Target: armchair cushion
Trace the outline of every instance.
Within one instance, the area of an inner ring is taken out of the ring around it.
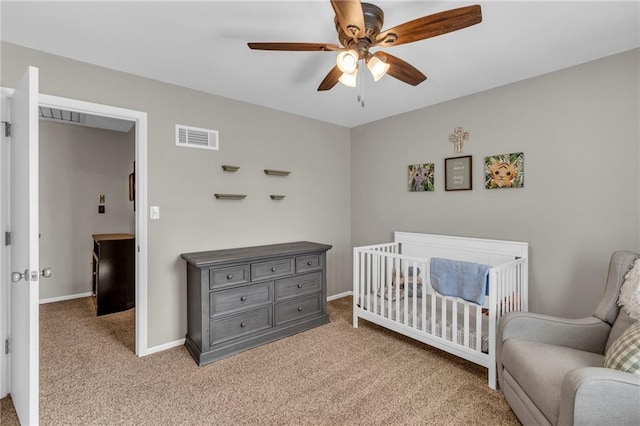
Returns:
[[[640,375],[640,321],[638,321],[630,327],[614,342],[606,353],[604,363],[605,367]]]
[[[604,367],[604,355],[556,345],[526,340],[510,339],[505,341],[502,350],[502,363],[505,369],[513,378],[520,388],[525,389],[528,397],[543,414],[551,424],[557,424],[560,411],[560,407],[562,384],[565,376],[569,371],[583,367]]]

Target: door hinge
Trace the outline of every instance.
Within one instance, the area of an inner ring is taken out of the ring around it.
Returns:
[[[5,232],[5,246],[7,246],[11,245],[11,232]]]
[[[3,123],[5,128],[4,134],[6,138],[11,136],[11,123],[4,121],[0,122]]]
[[[5,341],[5,354],[9,354],[9,341],[7,338]]]

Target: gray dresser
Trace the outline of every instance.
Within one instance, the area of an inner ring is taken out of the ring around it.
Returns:
[[[199,365],[207,364],[220,358],[312,328],[329,322],[326,306],[326,252],[333,246],[310,242],[295,242],[280,244],[182,254],[182,258],[187,262],[187,309],[188,321],[185,345]]]

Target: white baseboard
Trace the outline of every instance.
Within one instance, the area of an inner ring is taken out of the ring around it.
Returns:
[[[352,291],[348,291],[346,292],[330,296],[326,297],[328,302],[334,300],[345,297],[352,296],[353,292]]]
[[[147,348],[146,352],[143,354],[138,355],[140,356],[145,356],[170,349],[176,347],[182,346],[185,342],[184,338],[178,340],[159,345],[153,347]]]
[[[57,302],[75,299],[79,298],[83,298],[92,296],[94,294],[91,292],[85,292],[87,293],[83,293],[71,295],[55,297],[52,298],[42,299],[38,302],[41,304],[44,304]]]

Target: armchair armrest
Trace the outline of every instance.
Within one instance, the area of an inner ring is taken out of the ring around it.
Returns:
[[[590,367],[583,367],[571,371],[566,374],[562,384],[559,420],[558,425],[591,424],[640,425],[640,376],[633,374],[608,368]]]
[[[578,319],[569,319],[525,312],[511,312],[500,318],[498,326],[497,343],[500,348],[507,339],[516,339],[527,340],[568,347],[589,352],[603,354],[611,326],[595,317],[590,317]]]

